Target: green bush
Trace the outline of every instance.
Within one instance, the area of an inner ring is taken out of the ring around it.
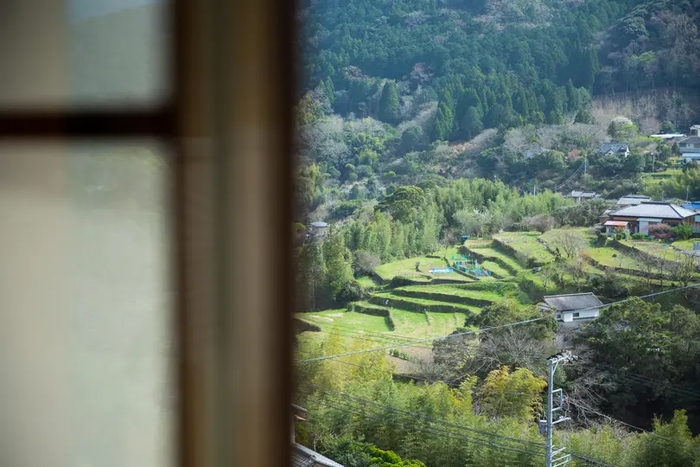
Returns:
[[[646,241],[651,240],[651,236],[650,238],[648,235],[641,233],[636,233],[631,235],[631,239],[636,240],[644,240]]]
[[[608,238],[605,234],[599,234],[596,239],[595,246],[601,248],[606,246]]]
[[[688,240],[692,236],[693,232],[692,227],[687,224],[680,224],[670,229],[676,237],[682,240]]]

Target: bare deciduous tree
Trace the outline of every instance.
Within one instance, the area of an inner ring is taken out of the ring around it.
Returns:
[[[585,237],[579,232],[572,230],[563,230],[552,235],[550,242],[553,246],[562,249],[568,258],[572,259],[576,258],[581,252],[589,246],[589,244]]]
[[[695,276],[698,268],[698,257],[691,253],[681,253],[679,252],[676,258],[676,263],[671,272],[671,276],[673,280],[679,282],[684,287],[688,286]]]

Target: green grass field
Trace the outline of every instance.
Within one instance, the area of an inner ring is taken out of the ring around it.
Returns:
[[[296,317],[319,326],[324,330],[330,330],[336,328],[344,328],[350,330],[361,330],[373,332],[390,333],[391,331],[385,318],[381,316],[374,316],[366,314],[347,311],[344,309],[329,310],[318,312],[297,314]]]
[[[677,261],[678,257],[683,254],[670,246],[655,242],[641,241],[623,241],[622,243],[655,257],[669,261]]]
[[[540,236],[540,232],[508,232],[503,234],[493,235],[495,239],[507,245],[528,259],[544,264],[554,261],[554,256],[546,249],[544,245],[537,240]]]
[[[592,242],[595,241],[595,235],[590,231],[593,230],[589,227],[579,227],[575,228],[565,228],[553,229],[545,233],[540,236],[541,239],[546,242],[551,243],[559,233],[566,231],[572,231],[577,232],[584,236],[588,240]]]
[[[377,288],[377,284],[373,281],[371,277],[366,276],[362,276],[364,277],[357,278],[358,283],[364,288],[368,289],[372,289]]]
[[[583,254],[597,261],[601,266],[606,267],[621,268],[638,270],[642,269],[637,260],[611,247],[603,247],[601,248],[593,248],[585,250]]]
[[[402,287],[396,290],[402,290],[427,294],[431,294],[448,295],[456,297],[472,298],[481,300],[494,301],[498,301],[504,298],[504,295],[495,291],[481,290],[477,290],[447,285],[431,285],[429,286],[410,286]],[[517,286],[516,290],[510,291],[513,295],[517,293]]]
[[[696,242],[700,242],[700,238],[693,238],[695,239],[684,240],[680,240],[673,243],[672,246],[675,248],[682,250],[692,251],[694,247],[694,243]]]
[[[396,328],[395,332],[403,336],[409,336],[417,338],[425,338],[440,337],[449,334],[459,327],[463,327],[466,319],[466,313],[422,313],[399,310],[392,310],[392,318],[395,324]]]

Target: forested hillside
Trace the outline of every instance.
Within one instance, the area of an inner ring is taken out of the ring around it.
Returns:
[[[303,88],[298,107],[300,171],[297,178],[298,220],[305,222],[312,217],[340,220],[354,213],[359,207],[400,185],[443,184],[450,178],[471,177],[496,178],[522,190],[589,189],[611,197],[646,189],[639,176],[644,172],[665,167],[673,151],[646,136],[664,127],[685,132],[698,115],[696,74],[700,66],[697,1],[621,1],[503,0],[453,1],[402,0],[390,2],[329,0],[304,3],[300,12]],[[631,159],[600,158],[595,149],[606,140],[630,143]],[[588,158],[588,178],[584,178],[583,159]],[[610,127],[611,120],[624,115],[616,128]]]

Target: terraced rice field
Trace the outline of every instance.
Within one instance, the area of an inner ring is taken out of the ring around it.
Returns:
[[[336,328],[344,328],[350,330],[362,330],[371,332],[386,333],[391,332],[390,326],[384,317],[355,312],[350,312],[344,309],[313,312],[297,314],[297,318],[307,321],[320,327],[324,330],[330,330]]]
[[[429,282],[434,278],[442,278],[467,282],[473,280],[455,272],[451,273],[431,274],[430,269],[446,268],[448,266],[443,258],[445,250],[430,256],[439,256],[438,258],[425,256],[409,258],[388,263],[377,267],[375,271],[383,280],[388,281],[397,276],[409,278],[412,280]],[[457,249],[448,250],[448,259],[450,254],[455,254]],[[416,271],[416,262],[420,263],[419,267],[420,271]]]
[[[591,248],[584,251],[583,255],[590,257],[603,267],[620,268],[638,270],[642,270],[642,267],[638,261],[634,258],[625,254],[620,251],[610,247],[602,247],[600,248]]]
[[[517,260],[495,248],[492,242],[489,244],[485,244],[481,241],[475,242],[467,241],[465,243],[465,247],[477,255],[482,257],[483,264],[488,270],[488,265],[485,263],[494,263],[498,265],[498,270],[491,270],[495,273],[503,278],[510,276],[515,276],[519,272],[525,269]],[[508,274],[503,274],[505,272]]]
[[[685,254],[670,246],[655,242],[635,241],[624,241],[622,243],[655,257],[669,261],[677,261],[680,255]]]
[[[544,264],[554,261],[554,257],[539,240],[540,232],[510,232],[499,234],[494,236],[495,239],[512,248],[519,254],[528,259],[537,263]]]

